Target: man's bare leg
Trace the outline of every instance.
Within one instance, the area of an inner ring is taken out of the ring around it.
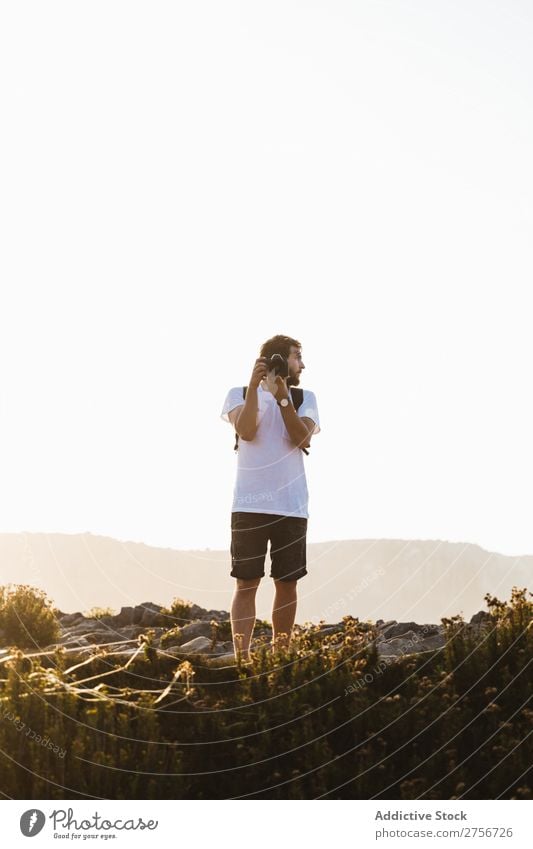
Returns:
[[[251,579],[243,579],[237,578],[235,591],[232,602],[231,611],[231,621],[235,657],[240,647],[243,659],[249,659],[250,645],[256,616],[255,597],[261,578]],[[240,641],[238,634],[242,634],[242,648]]]
[[[275,595],[272,613],[273,632],[272,645],[273,651],[277,647],[288,647],[290,642],[292,629],[295,619],[297,600],[297,580],[286,581],[280,580],[274,580],[275,586]]]

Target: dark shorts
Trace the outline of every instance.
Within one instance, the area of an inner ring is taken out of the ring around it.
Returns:
[[[306,546],[307,518],[272,514],[238,511],[231,514],[231,527],[232,531],[231,548],[232,568],[230,573],[232,577],[245,579],[260,578],[265,574],[264,567],[267,545],[270,540],[271,578],[288,581],[297,580],[307,574],[306,563]]]

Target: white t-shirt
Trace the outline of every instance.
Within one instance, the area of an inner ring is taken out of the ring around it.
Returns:
[[[248,441],[239,438],[237,456],[237,472],[233,496],[232,512],[240,511],[294,516],[308,518],[308,493],[303,458],[304,452],[292,442],[286,429],[281,410],[272,394],[258,385],[258,426],[254,440]],[[303,401],[297,411],[298,417],[310,417],[315,422],[314,435],[321,430],[315,394],[311,391],[303,388]],[[226,397],[220,417],[230,423],[229,412],[244,403],[242,386],[231,388]]]

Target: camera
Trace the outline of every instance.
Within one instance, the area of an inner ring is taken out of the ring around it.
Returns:
[[[270,357],[266,358],[266,367],[268,372],[274,371],[276,376],[279,375],[284,378],[289,377],[288,360],[279,354],[274,354]]]

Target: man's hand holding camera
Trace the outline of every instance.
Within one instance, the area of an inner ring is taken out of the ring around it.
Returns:
[[[289,399],[289,394],[286,381],[289,373],[287,360],[280,355],[274,354],[269,358],[265,357],[261,357],[256,360],[256,364],[252,373],[252,378],[255,378],[257,372],[259,376],[259,382],[265,378],[268,389],[275,397],[278,402],[283,399]]]
[[[262,380],[267,377],[267,366],[266,368],[267,358],[265,357],[259,357],[255,362],[251,377],[249,383],[249,387],[253,389],[257,389]]]
[[[286,378],[284,378],[279,375],[277,375],[275,379],[274,386],[273,394],[275,395],[277,401],[281,401],[283,398],[288,399],[289,397],[289,393],[288,388],[286,382]]]

